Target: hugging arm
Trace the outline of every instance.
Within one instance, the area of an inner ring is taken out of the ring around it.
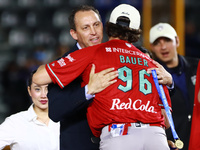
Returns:
[[[147,73],[151,73],[152,72],[150,71],[155,69],[157,74],[159,84],[161,84],[166,85],[169,91],[170,96],[171,96],[173,95],[175,91],[173,79],[171,74],[165,70],[165,68],[157,62],[155,61],[153,61],[153,65],[154,64],[158,67],[156,68],[149,68],[147,71]]]
[[[39,67],[35,73],[34,72],[33,78],[32,80],[34,81],[32,82],[38,85],[43,85],[52,83],[52,80],[49,75],[45,68],[45,65],[43,65],[39,66]]]
[[[88,104],[92,102],[92,100],[88,100],[86,96],[86,92],[88,94],[94,94],[100,92],[110,85],[116,82],[115,78],[119,75],[117,71],[113,71],[113,68],[109,68],[102,71],[98,73],[95,73],[95,66],[93,65],[91,69],[89,81],[88,86],[88,92],[87,92],[85,87],[81,87],[81,80],[82,79],[78,78],[62,89],[57,85],[55,84],[50,84],[49,87],[48,96],[47,94],[49,101],[49,116],[52,120],[56,122],[60,121],[85,108],[89,105]]]

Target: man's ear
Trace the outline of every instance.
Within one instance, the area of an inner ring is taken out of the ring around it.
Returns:
[[[75,40],[79,39],[77,38],[77,34],[75,30],[71,29],[70,30],[70,34],[74,40]]]
[[[175,39],[177,47],[179,47],[180,43],[179,37],[177,37],[179,36],[175,37]]]

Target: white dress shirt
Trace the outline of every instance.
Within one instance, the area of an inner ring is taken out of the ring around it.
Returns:
[[[10,145],[11,149],[14,150],[59,150],[59,143],[60,127],[60,123],[56,123],[51,120],[49,122],[48,126],[43,123],[42,123],[37,120],[37,116],[33,108],[33,104],[32,104],[27,111],[23,111],[6,118],[6,119],[0,126],[0,149],[3,149],[6,145]]]

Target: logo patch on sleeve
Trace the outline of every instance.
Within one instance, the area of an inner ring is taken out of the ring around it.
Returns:
[[[66,65],[66,64],[63,58],[62,58],[57,61],[61,68],[62,67]]]
[[[72,62],[76,60],[72,57],[71,56],[70,54],[65,57],[65,58],[69,59],[70,62]]]

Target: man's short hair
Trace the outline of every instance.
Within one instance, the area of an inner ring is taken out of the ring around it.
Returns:
[[[95,12],[98,16],[101,21],[101,17],[100,14],[98,10],[92,6],[86,5],[81,5],[79,6],[74,9],[73,10],[68,18],[69,24],[70,25],[70,29],[72,29],[76,31],[75,18],[75,14],[80,11],[84,12],[85,11],[91,11],[91,10]]]

